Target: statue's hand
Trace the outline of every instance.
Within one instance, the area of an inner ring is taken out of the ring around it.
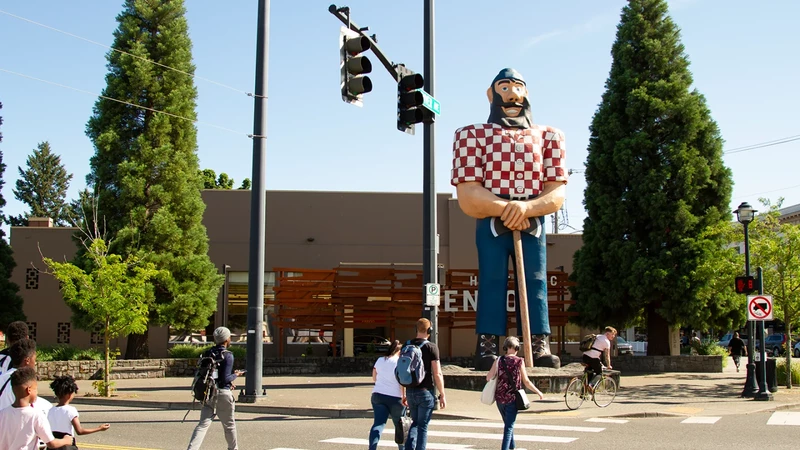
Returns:
[[[531,226],[527,214],[528,206],[526,202],[520,201],[509,201],[505,207],[500,217],[506,227],[512,230],[524,230]]]

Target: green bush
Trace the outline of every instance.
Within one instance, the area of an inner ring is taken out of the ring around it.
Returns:
[[[88,360],[100,360],[104,359],[103,349],[99,348],[94,348],[82,349],[69,345],[57,345],[53,346],[41,346],[37,348],[37,361],[65,361]]]
[[[776,375],[778,386],[785,385],[786,379],[786,359],[782,358],[777,360],[776,367]],[[800,362],[796,361],[793,361],[791,366],[792,380],[792,385],[800,385]]]
[[[694,347],[697,351],[698,355],[718,355],[723,356],[722,362],[723,364],[723,368],[727,366],[728,358],[728,353],[727,349],[718,345],[718,341],[708,339],[703,341],[698,345]]]
[[[169,356],[172,358],[198,358],[207,350],[213,347],[212,345],[205,345],[203,346],[187,344],[180,344],[172,347],[168,350]],[[246,347],[242,345],[232,345],[228,348],[233,354],[235,359],[239,359],[244,360],[246,357]]]

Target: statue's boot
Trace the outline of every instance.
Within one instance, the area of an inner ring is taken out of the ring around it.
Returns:
[[[560,357],[551,354],[549,344],[548,335],[541,334],[539,335],[532,335],[532,352],[534,367],[548,367],[557,369],[561,367]]]
[[[499,338],[497,335],[487,334],[478,334],[474,363],[475,370],[480,371],[489,371],[498,356],[498,342]]]

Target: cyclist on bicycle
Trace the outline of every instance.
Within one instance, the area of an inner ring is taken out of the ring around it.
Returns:
[[[617,330],[611,326],[604,328],[604,333],[597,335],[591,349],[583,353],[582,359],[583,363],[587,365],[585,371],[594,374],[590,382],[590,388],[595,385],[602,375],[603,369],[603,365],[601,361],[604,351],[605,353],[605,367],[611,369],[610,357],[611,343],[615,338],[617,334]]]

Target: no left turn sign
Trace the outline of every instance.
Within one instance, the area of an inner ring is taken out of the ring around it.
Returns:
[[[747,302],[748,320],[760,321],[773,320],[773,309],[772,296],[766,295],[747,296]]]

